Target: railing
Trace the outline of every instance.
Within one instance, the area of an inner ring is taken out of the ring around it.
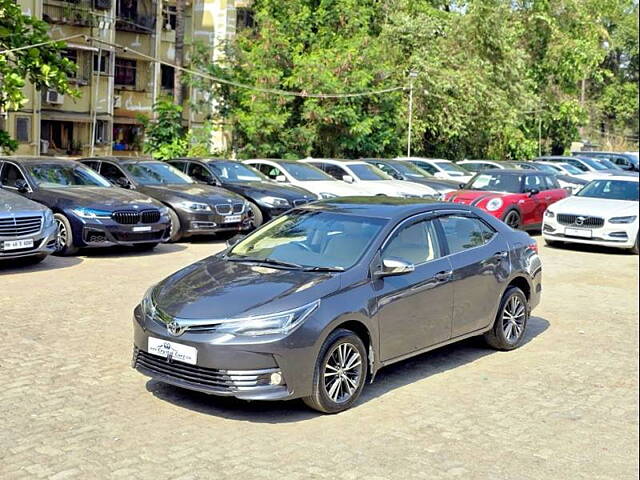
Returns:
[[[94,0],[80,0],[63,2],[61,1],[55,2],[45,0],[43,8],[43,18],[46,22],[54,24],[64,24],[78,26],[94,27],[99,25],[99,22],[108,18],[104,15],[102,15],[94,10]]]

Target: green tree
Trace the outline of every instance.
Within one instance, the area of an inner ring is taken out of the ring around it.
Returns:
[[[188,147],[188,142],[185,131],[182,125],[182,106],[174,104],[170,99],[161,99],[154,106],[154,119],[152,120],[144,116],[139,117],[143,124],[145,129],[145,137],[143,145],[143,151],[149,154],[154,158],[162,160],[168,160],[185,155]]]
[[[20,48],[49,41],[48,33],[49,27],[45,22],[23,14],[15,0],[0,0],[0,114],[7,111],[20,109],[27,101],[24,90],[27,81],[39,88],[45,87],[54,89],[63,94],[78,95],[76,91],[69,86],[68,78],[75,72],[75,64],[61,56],[61,52],[65,45],[62,41],[15,51],[14,49]],[[0,150],[12,151],[17,148],[16,142],[10,138],[6,131],[0,131]],[[5,53],[1,53],[8,50],[14,50]]]

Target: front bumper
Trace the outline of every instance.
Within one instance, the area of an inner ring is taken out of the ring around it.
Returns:
[[[230,222],[226,221],[235,215],[222,215],[212,212],[192,212],[180,211],[178,214],[180,219],[182,232],[184,236],[203,235],[209,235],[223,232],[238,231],[244,231],[252,228],[252,222],[248,213],[236,214],[242,218],[238,221]]]
[[[95,247],[107,247],[117,245],[133,245],[162,242],[168,239],[170,228],[170,224],[167,217],[162,217],[160,221],[152,224],[142,224],[126,225],[118,223],[110,219],[83,219],[81,228],[74,229],[74,238],[79,239],[78,246]]]
[[[57,231],[55,224],[48,227],[42,228],[39,233],[27,237],[5,238],[0,238],[0,259],[13,259],[52,254],[55,250],[55,243]],[[33,239],[33,247],[15,250],[4,250],[4,241],[23,239],[27,238]]]
[[[561,224],[554,218],[545,217],[542,229],[543,238],[552,241],[605,246],[626,249],[631,248],[635,245],[638,232],[638,224],[612,224],[606,221],[603,226],[598,228],[584,228],[573,225],[565,225]],[[576,230],[586,236],[576,236]]]
[[[253,337],[243,338],[212,332],[187,332],[178,337],[169,336],[166,326],[148,318],[143,318],[139,306],[134,310],[134,346],[132,366],[141,373],[162,382],[209,394],[234,397],[246,400],[284,400],[310,395],[317,347],[309,342],[300,328],[287,336],[269,340]],[[192,365],[152,354],[148,352],[149,337],[196,348],[197,352],[197,363]],[[281,379],[277,384],[273,383],[272,374],[278,374]]]

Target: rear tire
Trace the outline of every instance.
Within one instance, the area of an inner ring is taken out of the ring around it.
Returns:
[[[56,249],[54,254],[60,256],[68,256],[77,253],[78,249],[74,244],[73,232],[69,220],[62,214],[57,213],[53,215],[58,228],[56,236]]]
[[[530,311],[527,298],[522,290],[516,287],[509,287],[502,297],[496,318],[493,326],[491,330],[483,335],[487,344],[493,348],[498,350],[507,351],[512,350],[520,346],[523,342],[529,317]]]
[[[312,394],[308,397],[302,398],[306,405],[313,409],[323,413],[338,413],[351,407],[359,397],[366,381],[368,364],[366,349],[362,339],[353,332],[345,329],[338,329],[331,333],[321,347],[314,370]]]
[[[181,223],[179,218],[177,214],[173,209],[169,208],[168,211],[168,215],[170,219],[170,229],[168,242],[172,243],[177,242],[181,239],[183,235],[181,229]]]
[[[516,209],[512,209],[507,211],[503,217],[503,222],[515,230],[521,229],[521,215]]]
[[[253,213],[253,219],[252,221],[254,228],[258,228],[260,226],[264,223],[264,217],[259,207],[255,204],[251,202],[249,202],[249,207]]]

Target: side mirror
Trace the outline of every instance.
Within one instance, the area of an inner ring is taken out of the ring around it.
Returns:
[[[19,179],[15,181],[14,185],[18,192],[22,193],[26,193],[29,191],[29,187],[27,182],[23,179]]]
[[[460,189],[464,189],[466,185],[466,183],[461,183],[458,185]]]
[[[540,193],[540,190],[536,188],[531,188],[527,190],[527,192],[531,197],[536,195]]]
[[[354,178],[350,175],[343,175],[341,180],[347,183],[352,183],[354,182]]]
[[[125,177],[121,177],[115,180],[116,185],[122,188],[130,189],[131,188],[131,184]]]
[[[228,249],[236,245],[244,238],[245,238],[245,235],[239,234],[237,234],[226,241],[226,245]]]
[[[374,274],[379,278],[390,276],[395,276],[407,274],[412,272],[416,269],[414,265],[402,259],[398,258],[388,258],[382,260],[382,269]]]
[[[275,177],[276,182],[282,183],[285,183],[287,180],[285,176],[283,175],[279,175]]]
[[[205,183],[211,186],[215,186],[217,187],[221,186],[221,183],[216,179],[211,179]]]

